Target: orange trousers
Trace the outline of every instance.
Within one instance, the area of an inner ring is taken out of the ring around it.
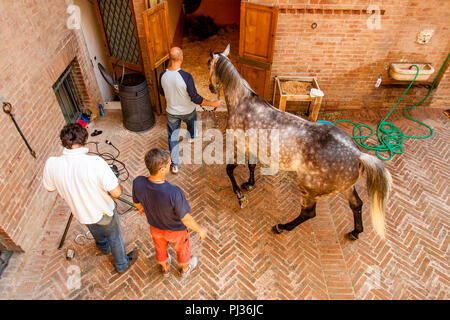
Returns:
[[[190,260],[191,253],[190,238],[188,230],[178,231],[167,230],[163,230],[150,226],[150,230],[156,251],[156,259],[159,264],[167,262],[168,258],[167,248],[169,243],[171,243],[175,250],[177,254],[177,259],[179,264],[189,264]]]

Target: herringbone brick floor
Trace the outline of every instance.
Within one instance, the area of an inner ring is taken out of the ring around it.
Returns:
[[[75,235],[87,232],[86,227],[73,220],[63,250],[56,250],[70,211],[61,199],[57,198],[53,212],[42,227],[42,237],[33,250],[24,254],[15,254],[0,282],[0,298],[7,299],[449,299],[449,174],[448,165],[450,158],[449,137],[449,123],[442,109],[419,108],[413,111],[412,115],[432,126],[435,134],[427,140],[405,140],[406,152],[385,163],[393,176],[394,188],[387,212],[387,237],[384,242],[374,233],[371,224],[364,178],[358,182],[357,188],[364,203],[363,216],[365,230],[357,241],[345,240],[344,235],[353,228],[353,214],[343,196],[338,195],[319,201],[315,218],[306,222],[289,233],[277,235],[271,233],[271,226],[289,221],[299,215],[300,201],[294,173],[281,172],[274,176],[263,176],[256,170],[256,188],[246,194],[250,204],[244,209],[239,208],[223,165],[181,165],[179,175],[170,175],[167,180],[183,188],[192,208],[192,214],[208,231],[208,238],[200,242],[197,234],[191,233],[193,253],[200,257],[199,269],[187,279],[180,278],[174,258],[170,278],[163,278],[155,261],[155,253],[146,220],[135,211],[130,211],[120,216],[127,248],[140,248],[140,258],[130,270],[122,275],[115,273],[110,256],[99,255],[92,240],[87,240],[81,245],[74,242]],[[133,177],[147,174],[143,160],[145,152],[154,146],[167,147],[167,136],[164,117],[160,115],[154,128],[144,133],[133,133],[124,129],[118,111],[107,111],[106,116],[90,126],[89,130],[103,130],[103,134],[89,139],[100,142],[101,152],[114,152],[103,140],[110,139],[121,151],[119,159],[126,164],[131,178],[122,184],[128,194]],[[374,125],[387,110],[339,112],[338,118],[345,118]],[[426,132],[402,118],[399,112],[389,117],[408,134],[420,135]],[[218,114],[214,120],[210,113],[201,113],[200,118],[204,120],[204,129],[214,127],[224,129],[225,114]],[[249,174],[245,165],[235,170],[238,181],[244,182]],[[76,251],[75,259],[68,261],[64,258],[67,247],[73,247]],[[70,289],[78,266],[81,279],[79,288]],[[119,210],[124,211],[127,207],[119,202]],[[321,113],[321,119],[327,119],[327,113]],[[174,249],[168,251],[175,258]]]

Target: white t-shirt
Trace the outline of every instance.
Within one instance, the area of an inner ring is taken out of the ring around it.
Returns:
[[[192,100],[192,98],[200,104],[203,100],[201,96],[199,96],[195,88],[192,76],[188,73],[180,69],[171,71],[167,69],[161,74],[161,84],[166,101],[166,112],[173,115],[184,115],[192,113],[196,109],[196,105]]]
[[[87,224],[93,224],[100,221],[104,213],[112,217],[115,205],[113,200],[107,192],[115,189],[118,185],[118,179],[105,161],[101,157],[87,154],[90,149],[82,147],[83,148],[69,149],[64,148],[63,155],[56,157],[50,157],[46,162],[43,173],[43,185],[49,191],[53,191],[57,190],[61,197],[66,201],[74,215],[80,223]]]

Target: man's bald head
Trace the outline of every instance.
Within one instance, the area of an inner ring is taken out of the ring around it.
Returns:
[[[170,60],[175,62],[176,61],[181,61],[183,56],[183,54],[182,50],[178,47],[174,47],[170,49],[169,56]]]

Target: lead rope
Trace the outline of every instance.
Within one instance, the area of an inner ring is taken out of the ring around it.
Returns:
[[[202,111],[206,111],[210,113],[211,113],[212,118],[214,125],[214,127],[216,127],[217,121],[216,117],[216,113],[215,112],[217,108],[213,108],[210,110],[205,108],[204,106],[200,105],[200,107],[204,110]],[[220,99],[221,85],[218,90],[218,92],[217,97],[219,101]]]

